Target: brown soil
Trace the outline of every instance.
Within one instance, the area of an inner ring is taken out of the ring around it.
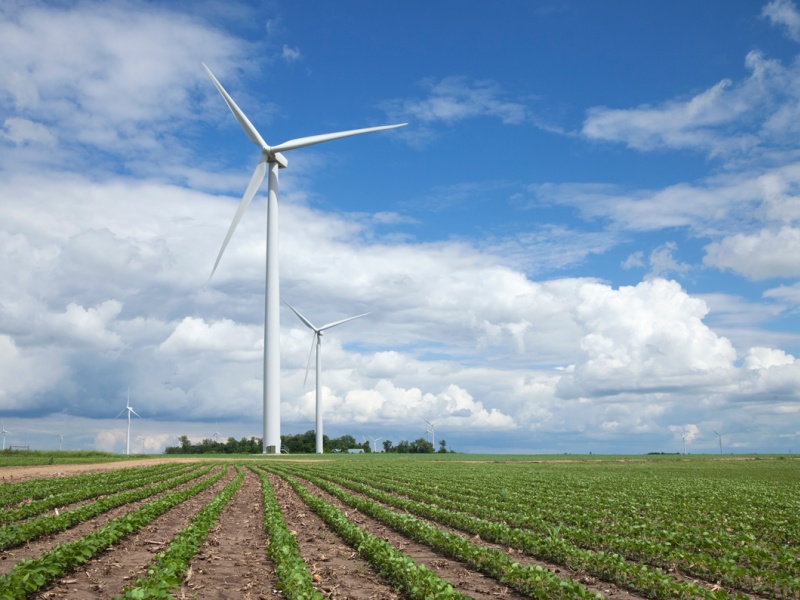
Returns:
[[[263,512],[259,477],[247,470],[242,486],[233,497],[194,559],[190,562],[184,585],[177,597],[229,600],[257,600],[283,597],[276,589],[277,580],[274,574],[272,563],[268,560],[266,552],[268,540],[263,528]]]

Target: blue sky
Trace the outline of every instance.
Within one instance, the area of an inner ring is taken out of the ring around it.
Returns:
[[[342,3],[5,2],[0,11],[0,266],[0,409],[9,443],[43,448],[64,447],[124,450],[126,393],[142,419],[134,421],[134,449],[157,453],[183,433],[193,438],[260,435],[266,185],[246,213],[211,283],[208,274],[260,153],[248,142],[200,65],[206,62],[270,145],[307,135],[400,122],[409,126],[292,151],[280,176],[281,295],[318,325],[369,311],[373,314],[325,333],[323,381],[326,433],[411,440],[424,435],[424,419],[438,421],[436,436],[462,452],[666,452],[718,452],[717,430],[730,452],[783,452],[800,448],[800,336],[798,332],[800,297],[800,152],[800,8],[789,0],[759,2],[553,2],[466,2]],[[301,433],[314,427],[313,376],[303,385],[311,334],[287,308],[282,313],[282,433]]]

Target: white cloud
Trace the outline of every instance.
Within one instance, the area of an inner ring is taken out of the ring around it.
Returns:
[[[649,151],[663,148],[696,150],[715,155],[742,154],[765,142],[765,137],[780,138],[787,133],[770,125],[770,120],[778,114],[788,100],[776,102],[776,95],[789,95],[792,103],[797,103],[799,90],[785,86],[785,79],[796,76],[797,65],[785,67],[776,61],[766,59],[760,52],[751,51],[744,60],[751,76],[739,83],[725,79],[690,98],[670,100],[655,106],[645,105],[630,109],[615,109],[600,107],[589,109],[581,134],[590,139],[624,143],[635,150]],[[757,127],[749,126],[747,120],[756,121]]]
[[[687,264],[676,261],[673,255],[677,250],[677,244],[674,242],[668,242],[653,250],[649,257],[649,262],[651,269],[646,278],[664,278],[673,274],[680,275],[686,273],[691,267]]]
[[[291,48],[284,44],[282,51],[282,58],[287,62],[294,62],[301,58],[301,54],[298,48]]]
[[[784,28],[791,39],[796,41],[800,41],[800,15],[794,3],[790,0],[773,0],[762,8],[762,17],[769,19],[772,24]]]
[[[67,372],[59,356],[50,349],[36,348],[19,348],[11,336],[0,334],[0,400],[5,411],[26,409],[32,406],[31,397],[56,387]]]
[[[468,119],[487,117],[499,119],[503,124],[512,125],[524,123],[529,117],[529,110],[525,104],[507,98],[505,93],[497,83],[489,80],[471,81],[464,77],[451,76],[440,79],[424,79],[419,85],[427,92],[427,96],[420,99],[395,99],[384,102],[383,107],[392,120],[408,120],[412,124],[397,134],[415,145],[422,145],[437,135],[431,127],[437,123],[453,124]]]
[[[597,284],[582,289],[583,301],[577,310],[585,332],[581,339],[581,358],[572,372],[563,378],[559,388],[563,396],[617,394],[628,391],[655,392],[726,385],[733,373],[736,353],[729,340],[719,337],[702,322],[708,311],[705,303],[686,294],[677,283],[655,278],[633,287],[624,287],[616,290]]]
[[[38,144],[52,146],[57,143],[57,137],[44,124],[21,118],[13,117],[6,119],[3,126],[4,131],[0,131],[0,135],[11,141],[16,145],[33,144]]]
[[[70,150],[77,147],[85,152],[86,145],[107,150],[124,150],[130,160],[135,152],[161,153],[181,119],[197,111],[198,105],[189,93],[205,76],[199,68],[198,48],[202,48],[203,58],[224,72],[238,59],[240,65],[248,65],[243,56],[246,47],[189,15],[139,3],[105,3],[100,11],[92,2],[57,7],[34,4],[7,7],[0,15],[0,53],[4,58],[0,67],[0,78],[8,84],[0,94],[0,107],[17,115],[5,122],[5,136],[17,144],[27,141],[49,143],[58,138],[61,152],[50,152],[51,163],[77,157]],[[171,157],[169,152],[163,152],[165,160]]]
[[[80,305],[75,303],[68,304],[65,311],[59,314],[52,314],[47,317],[45,328],[62,345],[72,344],[94,348],[100,350],[112,350],[121,348],[123,341],[119,335],[110,329],[123,307],[122,303],[116,300],[108,300],[98,305],[87,309]]]
[[[800,229],[786,226],[776,231],[764,229],[754,234],[740,233],[728,236],[718,242],[714,242],[706,246],[705,264],[718,268],[731,270],[754,280],[760,280],[778,277],[800,277]]]
[[[238,325],[227,318],[209,325],[201,318],[185,317],[175,328],[168,338],[159,347],[159,351],[165,354],[183,356],[205,352],[212,352],[215,356],[239,361],[255,361],[263,354],[263,337],[258,327]]]

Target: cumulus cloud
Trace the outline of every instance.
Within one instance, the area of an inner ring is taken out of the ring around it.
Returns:
[[[263,351],[263,338],[256,327],[239,325],[228,319],[208,324],[201,318],[186,317],[179,323],[171,334],[159,347],[159,351],[166,354],[179,355],[193,354],[201,352],[212,352],[219,357],[223,357],[233,360],[257,360]]]
[[[76,344],[101,350],[108,350],[119,349],[123,343],[121,337],[111,329],[114,321],[120,313],[123,307],[122,303],[116,300],[108,300],[96,306],[88,308],[70,302],[63,313],[49,315],[46,319],[46,330],[62,344]]]
[[[601,285],[586,286],[583,292],[583,303],[578,309],[585,332],[581,340],[582,359],[559,385],[560,393],[570,398],[576,395],[616,394],[631,391],[669,391],[677,388],[712,387],[727,382],[733,370],[736,353],[729,340],[719,337],[702,322],[708,310],[704,302],[688,296],[676,282],[654,279],[632,287],[623,287],[616,291]]]
[[[130,160],[134,152],[161,152],[164,145],[169,143],[178,119],[187,117],[199,108],[191,93],[205,75],[198,68],[197,48],[202,48],[205,60],[226,70],[239,58],[245,66],[244,47],[190,15],[139,3],[134,6],[121,2],[105,4],[101,12],[90,2],[55,7],[34,4],[7,6],[0,20],[0,52],[4,57],[0,70],[0,76],[7,85],[0,94],[0,107],[17,115],[5,121],[3,136],[16,144],[37,142],[50,145],[58,138],[61,151],[49,154],[51,164],[66,159],[69,150],[81,147],[82,153],[68,155],[72,161],[84,154],[87,147],[109,150],[125,150]]]

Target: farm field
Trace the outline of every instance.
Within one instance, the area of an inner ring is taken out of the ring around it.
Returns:
[[[622,457],[390,456],[364,454],[353,456],[165,458],[97,464],[47,464],[39,466],[0,466],[0,599],[11,598],[509,598],[761,598],[800,599],[800,461],[791,457]]]

